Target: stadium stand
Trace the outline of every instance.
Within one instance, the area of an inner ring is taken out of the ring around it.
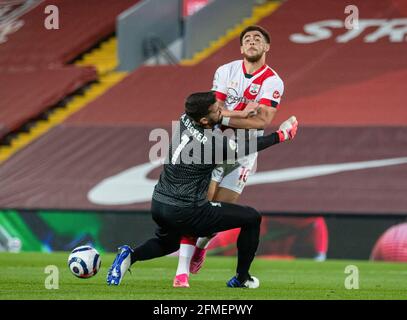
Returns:
[[[9,133],[17,129],[29,120],[35,117],[67,96],[91,81],[96,80],[96,71],[92,68],[81,68],[73,66],[50,69],[33,69],[14,71],[4,71],[0,72],[0,81],[2,84],[0,88],[0,94],[2,101],[2,106],[0,110],[0,139]]]
[[[212,79],[212,74],[206,71],[206,66],[199,66],[191,68],[187,67],[171,66],[160,66],[156,67],[143,67],[138,69],[117,85],[106,95],[90,104],[83,110],[74,115],[69,119],[68,123],[93,123],[113,125],[118,125],[122,123],[127,123],[135,125],[155,124],[168,125],[172,120],[176,120],[182,111],[185,97],[192,92],[206,90]]]
[[[97,0],[86,0],[79,5],[76,1],[57,0],[53,1],[47,0],[20,18],[25,24],[16,32],[10,35],[8,41],[0,45],[0,70],[16,66],[27,66],[46,67],[66,64],[90,48],[100,40],[112,34],[115,29],[115,19],[118,14],[132,5],[136,4],[139,0],[107,0],[102,2]],[[49,5],[58,6],[59,12],[60,28],[56,30],[49,30],[44,27],[44,21],[46,17],[44,10]]]
[[[0,123],[0,137],[4,136],[6,134],[7,130],[2,123],[1,125]]]
[[[96,79],[96,72],[90,68],[66,67],[62,66],[67,63],[88,49],[95,43],[114,32],[115,28],[115,21],[117,14],[138,2],[134,0],[116,1],[104,1],[102,5],[99,1],[89,0],[79,6],[72,1],[61,1],[45,1],[21,17],[23,25],[18,31],[10,35],[6,42],[0,46],[0,81],[5,84],[0,87],[3,106],[0,111],[2,124],[1,125],[0,138],[19,127],[25,122],[40,114],[62,99],[87,83]],[[59,8],[61,26],[60,30],[47,30],[44,26],[44,20],[46,16],[44,12],[45,7],[51,4]]]
[[[102,4],[98,1],[90,0],[79,5],[72,1],[61,0],[57,1],[43,1],[24,14],[12,11],[12,6],[7,5],[1,13],[11,10],[5,18],[10,23],[18,23],[19,27],[5,37],[0,46],[0,78],[5,84],[0,89],[3,105],[1,109],[0,142],[7,143],[7,147],[0,147],[0,162],[4,160],[58,123],[106,90],[124,76],[123,74],[106,74],[117,66],[116,52],[111,52],[116,40],[110,37],[114,32],[116,17],[119,13],[138,2],[138,0],[106,1]],[[55,30],[49,30],[45,27],[46,9],[50,5],[58,9],[60,28]],[[46,120],[30,124],[30,132],[23,128],[24,133],[2,141],[5,136],[35,118],[42,118]],[[86,93],[73,98],[67,106],[65,97],[73,94],[78,89],[83,89],[91,82],[96,80],[100,76],[97,84],[87,89]],[[50,111],[54,105],[64,99],[65,110]],[[99,47],[94,50],[97,54],[89,55],[85,51],[99,43]],[[65,64],[79,57],[77,67]],[[98,42],[107,37],[111,38],[101,44]]]

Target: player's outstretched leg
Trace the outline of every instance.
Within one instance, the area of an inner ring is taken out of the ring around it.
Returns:
[[[116,257],[108,271],[107,278],[107,285],[119,285],[121,282],[125,274],[129,270],[131,263],[131,254],[133,251],[128,245],[124,245],[118,248],[118,252],[119,251]]]

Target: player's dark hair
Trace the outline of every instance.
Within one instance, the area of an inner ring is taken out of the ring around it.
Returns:
[[[203,117],[209,114],[209,107],[216,102],[216,97],[213,91],[207,92],[200,92],[191,94],[186,100],[185,105],[185,111],[187,115],[197,122]]]
[[[259,31],[263,36],[268,44],[270,44],[270,35],[265,29],[260,26],[256,25],[252,25],[247,27],[241,32],[240,37],[240,45],[244,44],[243,43],[243,39],[246,33],[250,32],[251,31]]]

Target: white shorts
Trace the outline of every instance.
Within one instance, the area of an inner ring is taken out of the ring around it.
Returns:
[[[249,175],[254,173],[256,168],[257,153],[253,153],[241,159],[237,163],[233,164],[222,164],[217,166],[212,172],[212,181],[218,182],[220,187],[228,189],[233,191],[239,194],[241,194],[246,184]]]

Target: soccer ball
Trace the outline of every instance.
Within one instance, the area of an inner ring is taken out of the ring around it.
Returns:
[[[100,268],[101,264],[101,260],[98,251],[90,246],[81,246],[74,249],[71,253],[68,258],[68,264],[69,268],[73,274],[77,277],[82,278],[89,278],[97,274]]]

